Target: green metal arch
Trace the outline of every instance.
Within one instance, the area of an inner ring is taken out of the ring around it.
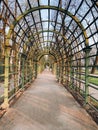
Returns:
[[[70,41],[66,39],[66,37],[62,35],[62,34],[57,31],[51,30],[43,30],[45,31],[40,31],[36,33],[35,32],[33,36],[35,36],[43,32],[53,32],[63,37],[63,38],[66,42],[70,43]],[[29,38],[30,41],[32,38],[32,34]],[[28,41],[26,41],[25,43],[27,46],[28,42]],[[46,41],[45,40],[45,42],[46,42]],[[51,40],[51,42],[52,42],[52,41]],[[37,44],[37,43],[36,42],[36,44]]]
[[[41,21],[44,22],[56,22],[52,20],[43,20],[45,21]],[[28,31],[28,27],[25,31],[28,33],[29,29]],[[61,23],[57,22],[57,24],[62,25]],[[69,29],[68,28],[69,32],[71,32],[71,33],[73,32]],[[36,24],[40,24],[40,22],[36,22]],[[35,26],[34,25],[34,24],[30,26],[31,27]],[[75,37],[75,35],[73,33],[72,35]],[[22,36],[24,34],[23,32]],[[65,27],[66,27],[66,26],[65,25]],[[23,36],[23,38],[24,38],[24,37]]]
[[[38,60],[39,60],[45,55],[50,55],[54,57],[56,63],[57,61],[57,60],[56,56],[52,53],[45,53],[41,54],[39,57],[38,55]]]
[[[48,42],[51,43],[51,42],[55,44],[56,46],[56,42],[50,40],[46,40],[43,42],[39,42],[44,44],[44,42]],[[58,49],[59,49],[59,48],[58,47]],[[61,49],[61,48],[60,47],[60,49]]]
[[[52,41],[43,41],[46,42],[50,42]],[[48,53],[46,54],[50,54],[50,53],[53,54],[52,52]],[[53,43],[55,43],[55,42],[51,42]],[[55,50],[54,50],[55,52],[57,51]],[[30,53],[31,53],[31,51],[29,51]],[[43,42],[42,41],[42,43],[43,43]],[[43,53],[44,55],[44,52]],[[46,53],[46,52],[45,51],[45,53]],[[60,54],[59,53],[59,55],[60,55]],[[30,55],[31,55],[31,54],[30,54]]]
[[[37,35],[43,32],[53,32],[63,37],[65,41],[66,39],[70,44],[70,40],[67,40],[65,36],[64,36],[60,33],[58,31],[50,30],[42,30],[44,31],[40,31],[36,33],[35,32],[33,36]],[[32,35],[31,34],[30,39],[32,39]]]
[[[62,56],[60,54],[58,55],[55,54],[59,54],[55,51],[43,52],[45,51],[43,51],[41,55],[45,55],[45,54],[49,55],[50,54],[54,56],[56,59],[56,56]],[[35,55],[38,57],[39,57],[39,55]],[[46,41],[45,40],[45,42],[46,42]],[[51,41],[50,40],[50,42],[51,42]]]
[[[56,7],[57,6],[38,6],[40,7],[35,7],[28,10],[21,15],[17,17],[15,21],[14,20],[13,24],[10,25],[10,29],[8,35],[7,36],[6,45],[9,45],[9,40],[11,36],[12,31],[16,25],[23,17],[32,12],[37,10],[44,9],[49,9],[58,10],[62,12],[63,13],[67,12],[65,13],[68,15],[73,19],[74,19],[74,20],[78,25],[82,31],[85,39],[85,44],[86,46],[89,45],[88,40],[87,34],[86,31],[85,31],[83,26],[77,17],[72,14],[68,11],[64,9]]]

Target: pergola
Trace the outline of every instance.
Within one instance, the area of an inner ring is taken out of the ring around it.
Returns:
[[[4,104],[4,106],[9,106],[10,99],[22,89],[26,88],[26,85],[36,78],[38,73],[40,73],[45,69],[45,65],[48,65],[52,70],[52,71],[56,76],[57,80],[61,83],[76,96],[77,99],[81,99],[84,105],[89,104],[94,110],[98,112],[98,4],[97,0],[52,0],[1,0],[0,3],[0,78],[0,82],[4,87],[0,89],[1,93],[0,102]]]

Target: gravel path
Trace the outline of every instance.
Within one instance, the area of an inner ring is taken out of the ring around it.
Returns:
[[[91,118],[86,112],[75,100],[66,89],[62,87],[63,86],[57,83],[56,82],[55,78],[49,71],[45,71],[40,75],[39,75],[37,79],[32,83],[31,87],[26,90],[23,94],[11,108],[9,108],[5,115],[4,115],[2,119],[0,119],[0,130],[98,130],[98,126],[93,122]]]

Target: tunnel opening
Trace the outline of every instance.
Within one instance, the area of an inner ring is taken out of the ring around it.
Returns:
[[[68,1],[60,0],[54,0],[56,1],[48,0],[47,1],[41,0],[33,0],[35,1],[25,0],[22,1],[18,0],[1,0],[0,3],[0,96],[0,104],[4,106],[5,108],[9,106],[9,99],[21,89],[24,89],[27,84],[35,80],[40,73],[47,68],[56,76],[57,81],[67,88],[84,106],[90,106],[88,107],[91,111],[92,115],[95,115],[95,120],[98,120],[98,114],[96,117],[96,113],[98,113],[98,29],[98,4],[97,0],[81,0],[76,2],[75,0],[66,0]]]

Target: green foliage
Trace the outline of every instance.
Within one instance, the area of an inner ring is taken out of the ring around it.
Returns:
[[[94,77],[89,77],[89,83],[91,83],[95,85],[98,85],[98,78]],[[82,80],[85,80],[85,78],[86,77],[82,76]]]
[[[98,78],[93,77],[89,77],[89,82],[93,84],[98,85]]]

